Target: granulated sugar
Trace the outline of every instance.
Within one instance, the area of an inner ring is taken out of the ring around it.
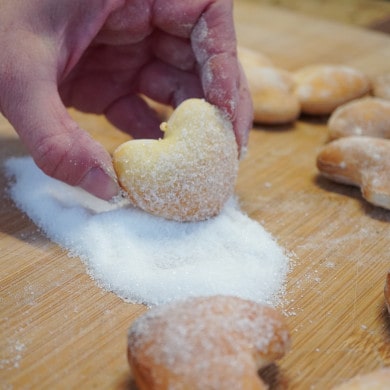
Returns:
[[[49,238],[67,250],[71,256],[77,256],[84,262],[91,277],[103,288],[113,292],[125,300],[152,305],[193,296],[202,296],[218,294],[228,294],[274,305],[278,303],[288,269],[288,258],[283,250],[263,227],[243,214],[234,200],[230,200],[218,217],[203,222],[189,223],[174,222],[153,216],[133,207],[124,199],[111,203],[96,198],[80,189],[68,186],[43,174],[29,157],[8,159],[6,169],[10,177],[10,195],[18,207],[28,215],[43,231]]]

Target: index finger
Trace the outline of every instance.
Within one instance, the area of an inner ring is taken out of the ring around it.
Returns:
[[[214,2],[207,7],[199,18],[192,31],[191,38],[192,45],[199,68],[201,80],[206,99],[224,111],[232,122],[238,144],[241,149],[246,145],[250,128],[252,124],[252,104],[245,76],[237,58],[237,44],[234,26],[232,1],[223,0]]]
[[[204,95],[206,99],[226,113],[233,126],[238,144],[240,149],[246,146],[249,130],[252,124],[253,114],[252,104],[245,76],[238,62],[236,46],[236,37],[233,19],[233,2],[229,0],[201,0],[190,2],[175,2],[164,0],[155,1],[153,22],[162,30],[172,35],[190,39],[197,65]]]

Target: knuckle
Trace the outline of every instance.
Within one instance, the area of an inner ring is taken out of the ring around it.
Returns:
[[[42,137],[37,140],[34,151],[35,155],[35,161],[39,168],[47,175],[72,185],[76,185],[80,180],[84,173],[87,165],[77,157],[77,144],[79,140],[70,139],[70,138],[63,134],[59,134]]]

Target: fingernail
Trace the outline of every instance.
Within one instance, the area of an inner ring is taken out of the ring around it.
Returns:
[[[96,167],[89,170],[83,178],[79,184],[79,186],[88,192],[102,199],[107,200],[111,199],[119,194],[119,187],[115,179],[114,179],[101,168]]]

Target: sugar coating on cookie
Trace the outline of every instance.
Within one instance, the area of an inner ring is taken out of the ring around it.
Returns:
[[[377,97],[379,97],[383,99],[390,100],[390,73],[383,73],[385,74],[378,75],[372,79],[372,94]]]
[[[258,369],[283,356],[289,346],[290,338],[283,317],[271,307],[232,296],[213,296],[192,298],[153,308],[133,323],[128,336],[128,356],[133,375],[140,389],[211,389],[262,389],[263,384],[257,374]]]
[[[371,86],[368,77],[360,71],[354,68],[343,65],[333,65],[320,64],[316,65],[309,65],[298,70],[294,74],[295,84],[295,93],[300,100],[302,112],[314,115],[320,115],[329,114],[339,106],[353,99],[363,96],[369,92]]]
[[[329,134],[331,139],[333,139],[350,136],[360,136],[362,135],[381,138],[390,138],[390,101],[384,99],[372,97],[366,97],[348,102],[339,107],[333,112],[328,121]]]
[[[254,122],[265,124],[284,124],[294,121],[300,115],[300,104],[296,95],[293,93],[294,81],[291,73],[283,69],[274,66],[269,58],[260,52],[242,47],[238,47],[238,56],[241,63],[248,82],[249,90],[252,98],[254,111]]]
[[[326,177],[337,182],[354,185],[360,187],[363,197],[369,202],[377,206],[390,209],[390,178],[388,173],[390,170],[390,140],[364,136],[352,136],[340,138],[329,143],[323,147],[317,157],[317,166],[321,174]]]
[[[390,385],[390,367],[378,369],[372,372],[365,374],[358,375],[343,383],[333,388],[333,390],[388,390]]]
[[[133,204],[152,214],[178,221],[199,221],[218,215],[228,198],[233,194],[238,168],[238,150],[232,125],[216,107],[201,99],[189,99],[176,108],[167,123],[163,123],[161,127],[164,132],[164,138],[157,140],[131,140],[119,146],[113,154],[113,162],[119,181]]]
[[[385,301],[387,308],[387,309],[390,315],[390,270],[387,275],[384,290]]]
[[[293,92],[294,82],[291,73],[282,69],[274,67],[268,67],[264,66],[246,71],[254,108],[254,121],[258,123],[273,124],[280,124],[294,121],[300,115],[300,104],[298,99]]]
[[[237,52],[238,58],[240,62],[245,70],[249,70],[254,69],[265,66],[272,66],[272,60],[268,56],[261,52],[242,46],[237,46]]]

